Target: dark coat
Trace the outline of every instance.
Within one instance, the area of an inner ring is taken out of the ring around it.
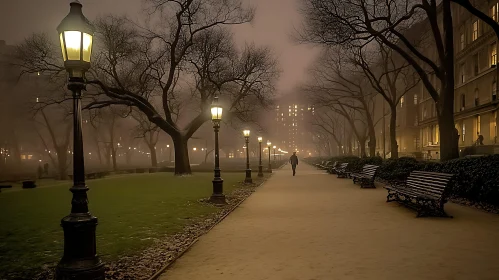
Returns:
[[[296,155],[292,155],[289,160],[292,165],[298,165],[298,157]]]

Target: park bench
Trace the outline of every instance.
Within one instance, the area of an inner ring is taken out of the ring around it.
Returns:
[[[333,164],[328,167],[327,172],[330,174],[336,174],[335,172],[335,168],[338,166],[339,162],[337,161],[336,160]]]
[[[353,179],[354,184],[358,182],[360,183],[361,188],[367,187],[368,188],[375,188],[374,181],[376,173],[377,170],[379,166],[366,164],[365,166],[364,164],[362,171],[359,173],[353,173],[350,175]]]
[[[335,167],[334,170],[336,175],[337,173],[337,178],[347,178],[348,174],[348,172],[346,172],[346,169],[348,165],[348,163],[342,163]]]
[[[451,217],[446,214],[444,210],[444,206],[450,193],[451,181],[454,175],[453,174],[419,171],[413,171],[410,174],[405,183],[385,186],[388,191],[387,202],[397,201],[417,210],[417,217],[426,216],[432,216]]]
[[[326,170],[331,163],[330,161],[327,161],[323,164],[321,164],[320,169]]]
[[[12,188],[12,185],[10,184],[4,184],[7,182],[0,182],[0,193],[2,188],[3,189]]]
[[[321,163],[315,163],[314,165],[317,169],[321,169],[321,167],[325,162],[326,161],[321,161]]]
[[[36,188],[36,182],[33,180],[24,180],[26,181],[22,181],[22,187],[23,189],[27,189]]]

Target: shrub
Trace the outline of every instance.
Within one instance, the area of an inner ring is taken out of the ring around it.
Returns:
[[[410,172],[416,170],[454,174],[454,179],[451,189],[451,197],[465,198],[473,202],[484,203],[488,203],[499,206],[499,155],[491,155],[489,156],[462,158],[440,163],[424,161],[419,162],[412,158],[389,159],[384,162],[378,170],[378,178],[392,182],[396,182],[405,181]]]
[[[389,159],[384,162],[378,169],[377,173],[377,177],[383,180],[394,182],[401,182],[406,180],[411,171],[418,170],[421,166],[419,162],[415,158],[407,157],[402,157],[398,159]]]
[[[352,160],[350,161],[348,166],[347,167],[347,171],[350,172],[361,172],[364,165],[368,164],[375,165],[380,165],[383,163],[383,159],[380,157],[366,157],[364,158],[356,158],[356,160]]]

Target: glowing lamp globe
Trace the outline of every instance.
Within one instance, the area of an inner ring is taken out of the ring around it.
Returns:
[[[218,122],[221,121],[222,117],[223,109],[218,103],[218,97],[215,97],[212,103],[211,109],[212,121]]]
[[[269,146],[270,147],[272,143],[269,141],[267,142],[267,146]]]
[[[78,1],[72,1],[70,4],[70,12],[61,22],[57,28],[59,35],[63,58],[65,67],[68,72],[70,77],[83,77],[85,71],[89,70],[93,43],[94,28],[82,12],[82,4]]]
[[[245,137],[249,137],[250,135],[250,130],[243,130],[243,134]]]
[[[258,137],[258,142],[260,142],[260,144],[263,140],[263,138],[262,137]]]

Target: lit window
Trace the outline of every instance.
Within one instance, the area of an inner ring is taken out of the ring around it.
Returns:
[[[465,140],[465,136],[466,130],[464,122],[462,125],[462,139],[463,143]]]
[[[497,127],[496,123],[497,115],[497,111],[494,111],[492,114],[490,125],[490,136],[491,140],[495,143],[497,142]]]
[[[298,108],[297,104],[296,106],[295,104],[295,109]]]
[[[495,21],[497,21],[497,16],[498,6],[499,4],[497,3],[491,7],[490,12],[490,17]]]
[[[473,22],[472,29],[472,41],[474,41],[478,38],[479,26],[478,20],[476,20]]]
[[[403,108],[404,98],[405,97],[401,97],[400,102],[400,107]]]
[[[476,127],[477,135],[480,135],[481,131],[480,129],[481,127],[481,119],[480,115],[477,115],[476,118]]]
[[[465,95],[466,94],[462,94],[461,97],[461,111],[465,109],[466,105],[465,100],[466,102]]]
[[[496,43],[493,43],[491,46],[491,66],[495,66],[497,63],[497,47]]]
[[[461,83],[464,83],[465,81],[465,74],[464,67],[465,69],[465,64],[461,64],[460,69],[460,79]]]
[[[418,95],[416,94],[414,94],[414,105],[417,105],[418,103]]]

